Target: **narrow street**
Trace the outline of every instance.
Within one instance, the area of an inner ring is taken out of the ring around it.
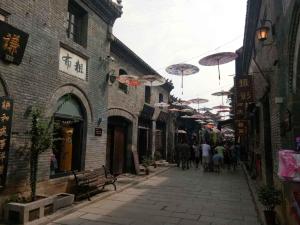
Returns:
[[[182,171],[180,168],[174,167],[139,184],[107,198],[91,204],[77,211],[58,220],[51,224],[94,225],[108,225],[112,224],[129,225],[169,225],[171,224],[184,225],[259,225],[253,202],[242,170],[231,172],[223,170],[220,174],[212,173],[205,173],[200,169],[193,168],[189,170]]]

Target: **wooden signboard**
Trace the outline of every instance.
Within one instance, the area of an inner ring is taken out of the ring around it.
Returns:
[[[135,168],[136,172],[137,176],[138,175],[140,171],[139,164],[139,160],[138,153],[135,149],[134,151],[132,151],[134,163]]]
[[[99,127],[95,128],[95,136],[102,136],[102,128],[97,128]]]
[[[28,39],[29,35],[26,33],[6,23],[7,22],[0,21],[0,58],[1,58],[6,61],[12,63],[19,65],[21,62],[24,54]]]
[[[10,139],[12,120],[13,107],[13,103],[12,99],[5,97],[0,97],[0,185],[4,186],[5,184],[7,170],[8,158]]]

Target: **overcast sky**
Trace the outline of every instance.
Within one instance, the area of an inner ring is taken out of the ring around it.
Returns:
[[[219,86],[217,66],[207,67],[199,65],[198,61],[205,56],[215,53],[226,51],[233,52],[242,46],[246,8],[246,0],[123,0],[123,16],[117,20],[114,26],[114,35],[116,36],[147,63],[164,77],[172,80],[175,87],[171,94],[186,100],[197,97],[206,98],[211,101],[202,106],[212,106],[221,104],[222,98],[211,96],[212,93],[222,90],[229,90],[233,85],[233,76],[227,76],[235,73],[235,66],[234,62],[220,66],[221,72],[221,81]],[[198,66],[201,71],[197,74],[184,77],[184,93],[182,97],[181,93],[181,77],[170,75],[166,73],[165,68],[170,65],[177,63],[189,63]]]

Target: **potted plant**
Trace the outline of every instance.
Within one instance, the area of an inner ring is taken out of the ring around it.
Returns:
[[[146,175],[149,175],[150,172],[149,167],[152,163],[152,159],[148,157],[144,157],[142,163],[142,164],[145,168],[145,171]]]
[[[275,206],[280,204],[281,202],[281,192],[272,186],[268,185],[263,185],[265,186],[260,187],[258,191],[258,198],[261,203],[265,206],[264,214],[265,214],[266,223],[269,225],[274,225],[275,223],[275,212],[274,210]]]

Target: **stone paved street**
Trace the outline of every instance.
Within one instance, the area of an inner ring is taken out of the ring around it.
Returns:
[[[81,209],[74,213],[55,221],[52,225],[57,224],[92,225],[109,225],[113,224],[128,225],[230,225],[259,225],[256,213],[244,175],[241,170],[233,172],[222,171],[219,175],[215,173],[203,173],[202,170],[193,168],[187,171],[183,171],[176,167],[170,169],[139,184],[109,197],[105,199],[91,204]]]

